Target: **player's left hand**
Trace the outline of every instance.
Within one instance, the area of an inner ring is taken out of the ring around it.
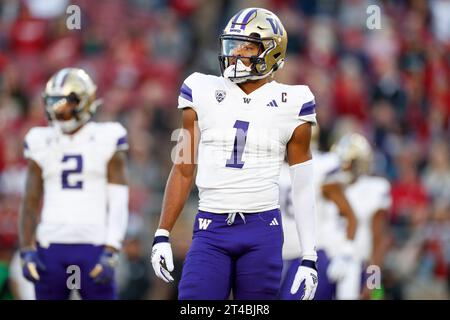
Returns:
[[[161,279],[167,283],[175,281],[170,273],[174,270],[173,257],[168,235],[168,231],[162,229],[158,229],[155,234],[155,237],[153,243],[151,258],[152,265],[156,276]]]
[[[348,240],[341,246],[340,251],[337,255],[332,258],[327,270],[327,277],[334,282],[341,281],[348,273],[348,271],[355,258],[355,251],[353,241]]]
[[[45,271],[45,267],[43,263],[40,259],[36,250],[31,249],[29,250],[21,250],[20,254],[22,265],[22,271],[25,278],[31,282],[35,282],[40,280],[40,272]]]
[[[114,270],[117,265],[118,261],[118,255],[116,252],[106,249],[105,249],[101,255],[98,262],[90,272],[89,274],[91,278],[93,278],[96,283],[103,283],[101,284],[107,283],[113,279],[114,275]]]
[[[317,270],[316,262],[315,261],[303,259],[301,264],[299,267],[295,276],[293,284],[291,288],[291,294],[296,294],[300,287],[303,282],[304,284],[304,293],[301,300],[311,300],[314,298],[318,283]]]

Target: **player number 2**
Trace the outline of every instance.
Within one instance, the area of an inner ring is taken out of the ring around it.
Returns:
[[[238,120],[234,123],[234,128],[237,128],[236,133],[233,150],[231,157],[226,161],[226,167],[237,168],[241,169],[245,163],[242,161],[242,157],[246,142],[249,122]]]
[[[69,181],[69,176],[72,174],[78,174],[82,172],[83,166],[83,160],[81,155],[64,155],[63,159],[62,160],[63,163],[70,162],[75,162],[74,168],[72,169],[67,169],[62,171],[62,188],[65,189],[82,189],[83,185],[83,181],[77,181],[71,184]]]

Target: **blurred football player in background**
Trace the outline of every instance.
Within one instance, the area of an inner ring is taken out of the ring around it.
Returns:
[[[231,18],[220,38],[221,45],[220,64],[223,77],[194,73],[185,80],[181,88],[178,108],[183,109],[183,129],[179,144],[183,153],[178,155],[167,182],[160,221],[153,243],[152,262],[156,275],[166,282],[173,281],[171,274],[174,268],[169,235],[185,203],[194,181],[198,150],[198,170],[196,181],[199,192],[199,209],[194,226],[193,241],[185,260],[179,288],[178,299],[228,299],[231,291],[234,299],[276,299],[281,281],[283,233],[279,205],[279,174],[286,152],[292,181],[293,209],[302,251],[302,263],[298,266],[291,288],[292,293],[298,292],[301,282],[306,283],[302,299],[313,299],[317,284],[315,225],[315,201],[313,181],[313,171],[310,148],[311,126],[316,123],[315,102],[313,94],[307,86],[292,86],[271,81],[272,74],[283,66],[287,43],[287,33],[278,17],[267,9],[249,8],[240,11]]]
[[[28,160],[28,170],[25,194],[23,199],[19,221],[21,254],[24,276],[35,284],[36,299],[67,299],[70,293],[67,278],[71,274],[79,278],[79,293],[82,299],[116,299],[115,284],[113,279],[117,253],[120,248],[125,233],[128,217],[128,191],[126,173],[126,156],[124,151],[128,148],[125,128],[117,122],[103,123],[89,122],[99,103],[96,99],[96,86],[84,69],[65,68],[53,75],[47,83],[44,95],[45,110],[51,126],[32,128],[25,137],[25,156]],[[39,216],[41,197],[44,205]]]
[[[354,253],[353,239],[355,235],[357,222],[353,210],[345,196],[341,177],[340,160],[334,153],[318,151],[318,140],[319,130],[317,126],[312,129],[312,150],[314,165],[314,185],[316,189],[317,223],[318,241],[317,239],[318,259],[317,263],[319,271],[318,278],[319,282],[315,296],[315,300],[329,300],[335,298],[335,282],[347,272],[347,266]],[[283,221],[284,240],[283,251],[283,274],[280,295],[281,300],[295,300],[299,298],[299,293],[294,295],[290,293],[290,284],[301,261],[301,250],[296,233],[296,228],[292,205],[292,195],[291,184],[287,163],[282,168],[280,179],[280,202]],[[338,214],[342,215],[348,224],[344,236],[346,240],[344,244],[335,240],[341,240],[340,229],[338,223]],[[334,204],[337,208],[338,212],[328,209]]]
[[[358,223],[354,242],[355,250],[355,257],[351,259],[346,271],[336,285],[336,299],[350,299],[369,298],[369,289],[366,285],[366,268],[371,265],[381,268],[383,263],[384,249],[383,235],[386,231],[385,226],[387,218],[387,212],[391,205],[390,184],[386,178],[369,175],[372,164],[373,154],[371,146],[364,136],[357,133],[346,133],[332,146],[332,151],[336,153],[340,159],[346,182],[345,194],[355,212]]]

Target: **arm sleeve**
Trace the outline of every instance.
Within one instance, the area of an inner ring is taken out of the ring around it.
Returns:
[[[120,250],[126,233],[128,221],[128,208],[129,190],[128,186],[115,184],[108,184],[107,189],[108,206],[107,227],[107,234],[105,244]]]
[[[316,215],[315,194],[313,178],[313,160],[309,160],[289,167],[292,187],[292,200],[296,224],[303,258],[315,261],[317,260],[316,247]]]

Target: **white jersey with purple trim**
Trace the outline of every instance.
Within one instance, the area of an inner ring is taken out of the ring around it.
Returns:
[[[347,198],[355,213],[357,220],[357,228],[354,241],[355,245],[355,251],[360,259],[363,261],[368,261],[372,254],[373,241],[372,228],[372,221],[375,214],[380,210],[388,210],[391,205],[390,184],[387,179],[380,177],[363,175],[358,178],[357,181],[347,187],[345,193]]]
[[[247,95],[237,85],[225,78],[193,72],[182,84],[178,108],[192,108],[196,111],[201,135],[198,151],[198,168],[196,182],[199,192],[199,209],[214,213],[243,212],[256,212],[279,208],[279,191],[278,182],[281,165],[285,156],[286,145],[296,127],[305,122],[316,123],[314,95],[307,86],[293,86],[281,84],[273,80]]]
[[[314,177],[314,182],[316,198],[316,203],[317,221],[316,225],[317,231],[317,249],[325,249],[329,255],[334,255],[335,239],[340,239],[338,224],[339,218],[336,211],[331,209],[335,205],[323,197],[321,188],[324,184],[334,182],[339,180],[340,165],[338,157],[332,153],[313,151]],[[280,179],[280,201],[284,236],[283,255],[283,260],[288,260],[297,258],[301,256],[301,251],[292,205],[291,183],[288,164],[286,162],[282,168]]]
[[[25,145],[24,156],[36,162],[41,169],[44,187],[43,205],[40,222],[37,229],[37,241],[44,247],[52,243],[80,243],[103,244],[106,238],[107,199],[106,195],[107,183],[107,164],[116,151],[128,149],[126,130],[121,124],[113,122],[103,123],[88,122],[77,132],[73,136],[61,134],[55,127],[35,127],[28,132],[25,138]]]
[[[364,175],[360,177],[352,184],[346,188],[346,196],[355,213],[357,220],[357,228],[354,241],[356,255],[355,259],[351,260],[347,266],[347,271],[345,277],[337,283],[336,290],[336,298],[340,300],[351,300],[359,298],[361,290],[361,274],[363,266],[367,266],[372,254],[373,243],[372,222],[374,215],[380,210],[387,210],[391,206],[390,183],[384,178]]]

